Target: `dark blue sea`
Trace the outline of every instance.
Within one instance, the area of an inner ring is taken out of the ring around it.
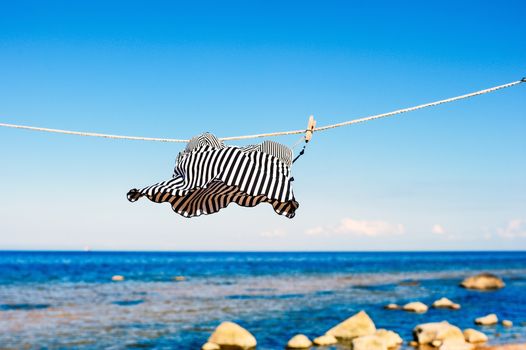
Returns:
[[[526,252],[318,253],[101,252],[24,252],[2,251],[0,255],[0,348],[13,349],[134,349],[199,349],[217,325],[226,320],[237,322],[257,337],[258,349],[283,349],[288,339],[296,333],[303,333],[312,338],[321,335],[331,327],[359,311],[366,310],[378,327],[397,331],[406,342],[412,339],[411,331],[419,323],[446,320],[462,328],[477,328],[486,333],[493,344],[526,341]],[[480,272],[492,272],[505,279],[506,288],[491,292],[468,291],[458,286],[464,277]],[[385,304],[421,301],[429,305],[442,296],[461,304],[461,310],[431,309],[424,314],[383,310]],[[514,321],[513,328],[474,326],[473,319],[489,313],[496,313],[500,318]],[[121,275],[126,278],[121,282],[112,281],[112,275]],[[345,349],[345,347],[332,347],[327,349]]]

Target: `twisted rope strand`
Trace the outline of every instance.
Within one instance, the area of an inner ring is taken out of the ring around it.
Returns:
[[[435,106],[489,93],[514,86],[526,82],[526,78],[522,78],[521,80],[498,86],[458,96],[412,107],[401,109],[386,113],[374,115],[352,120],[320,127],[314,128],[314,131],[325,131],[331,129],[369,121],[371,120],[383,118],[414,111],[425,108]],[[74,131],[39,127],[2,123],[0,123],[0,127],[4,127],[53,133],[114,139],[166,142],[177,143],[188,143],[189,139],[160,138],[152,137],[130,136]],[[307,131],[304,129],[297,130],[259,134],[227,137],[220,138],[220,140],[225,141],[239,140],[261,138],[290,135],[302,134]]]
[[[465,99],[472,97],[489,93],[499,90],[511,87],[525,82],[524,78],[523,80],[518,81],[470,93],[450,98],[437,101],[416,106],[398,110],[386,113],[375,115],[353,120],[321,127],[315,129],[315,131],[323,131],[334,128],[355,124],[364,122],[376,119],[388,117],[421,109],[429,107],[435,106],[460,100]]]
[[[22,125],[8,124],[4,123],[0,123],[0,126],[4,127],[44,132],[64,134],[81,136],[96,137],[112,139],[141,140],[139,141],[152,141],[165,142],[188,143],[189,140],[180,139],[148,137],[132,136],[117,135],[88,132],[73,131],[67,130],[55,129]]]

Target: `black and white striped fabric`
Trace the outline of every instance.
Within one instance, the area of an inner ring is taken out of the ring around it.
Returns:
[[[185,217],[191,217],[214,213],[234,202],[241,206],[252,207],[264,202],[270,203],[276,212],[289,218],[294,217],[295,211],[299,206],[293,195],[291,184],[290,168],[292,164],[292,151],[288,147],[272,141],[265,141],[260,144],[243,147],[227,146],[213,135],[209,133],[205,133],[190,140],[186,147],[177,157],[173,177],[169,180],[146,187],[140,190],[136,189],[129,190],[127,197],[132,203],[144,196],[154,202],[161,203],[168,202],[175,212]]]

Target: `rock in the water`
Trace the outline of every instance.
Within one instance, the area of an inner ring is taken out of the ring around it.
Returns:
[[[217,344],[209,342],[207,342],[202,346],[201,350],[220,350],[220,346]]]
[[[383,339],[375,335],[365,335],[367,336],[362,336],[352,339],[352,350],[388,350],[387,346]]]
[[[464,336],[461,330],[457,327],[448,323],[446,320],[442,322],[437,322],[427,323],[416,326],[413,330],[413,335],[416,341],[420,344],[430,344],[436,340],[443,342],[451,342],[464,343],[465,341]]]
[[[232,322],[222,322],[215,330],[208,340],[208,342],[217,344],[221,347],[231,347],[243,349],[248,349],[255,348],[257,342],[255,338],[252,334],[242,327]]]
[[[389,349],[397,346],[403,343],[403,341],[401,337],[396,332],[384,329],[378,329],[374,334],[374,336],[381,338]]]
[[[439,348],[442,344],[443,343],[442,340],[433,340],[431,343],[432,346],[436,348]]]
[[[112,281],[124,281],[125,279],[125,277],[121,275],[115,275],[113,276],[112,277]]]
[[[426,305],[421,302],[412,302],[408,303],[403,306],[403,310],[413,312],[419,313],[423,313],[427,312],[428,308],[427,305]]]
[[[488,337],[483,333],[477,330],[473,329],[465,329],[463,333],[466,341],[470,343],[481,343],[486,342],[488,341]]]
[[[496,315],[497,314],[490,314],[483,317],[476,318],[475,320],[475,324],[482,325],[494,325],[498,323],[498,319]]]
[[[396,310],[401,308],[402,307],[398,305],[393,303],[391,303],[384,306],[384,309],[389,310]]]
[[[175,281],[184,281],[187,279],[183,276],[176,276],[172,279]]]
[[[326,332],[327,335],[331,335],[337,338],[344,339],[350,339],[362,336],[375,334],[376,328],[373,322],[369,316],[364,311],[360,311],[360,312],[356,314],[339,324],[332,328]]]
[[[313,342],[315,345],[319,346],[323,346],[332,345],[337,343],[337,339],[334,336],[325,334],[327,335],[325,335],[321,336],[314,339]]]
[[[308,337],[302,334],[297,334],[290,339],[287,344],[287,348],[290,349],[306,349],[311,347],[312,346],[312,342],[310,341]]]
[[[407,281],[402,281],[398,283],[401,286],[419,286],[420,284],[420,282],[415,280],[405,280]]]
[[[439,348],[439,350],[472,350],[475,348],[473,344],[468,343],[464,342],[463,343],[457,342],[444,341],[442,344]]]
[[[495,275],[487,273],[483,273],[473,276],[469,277],[463,280],[460,285],[465,288],[471,289],[482,290],[493,290],[503,288],[505,284],[502,279]]]
[[[509,320],[503,320],[502,323],[503,326],[506,327],[511,327],[513,326],[513,322]]]
[[[434,302],[432,305],[435,308],[442,308],[459,309],[460,307],[460,305],[453,302],[450,299],[443,297]]]

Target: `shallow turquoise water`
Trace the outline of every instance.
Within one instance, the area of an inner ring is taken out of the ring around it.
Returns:
[[[360,310],[366,310],[378,327],[396,330],[406,340],[411,340],[411,329],[419,323],[446,320],[463,328],[474,327],[473,319],[493,311],[501,318],[513,320],[516,325],[510,329],[500,327],[478,327],[490,336],[492,343],[526,341],[526,301],[526,252],[384,253],[209,253],[33,252],[0,252],[0,345],[6,348],[115,348],[198,349],[220,321],[229,320],[237,322],[252,332],[258,340],[258,349],[282,349],[290,337],[299,332],[314,337],[322,334],[329,328]],[[416,300],[429,304],[443,295],[462,305],[461,310],[431,310],[422,315],[383,310],[382,306],[390,302],[403,303]],[[474,292],[457,287],[464,276],[483,271],[495,272],[506,280],[507,288],[494,292]],[[111,275],[120,274],[126,277],[125,282],[111,282]],[[407,285],[400,282],[418,280],[418,285]],[[186,276],[185,281],[175,282],[174,276]]]

